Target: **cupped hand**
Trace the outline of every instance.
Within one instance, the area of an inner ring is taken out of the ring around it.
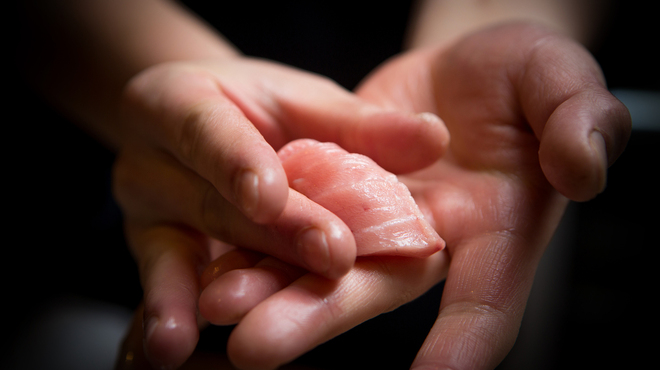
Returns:
[[[305,269],[332,279],[340,278],[352,267],[356,254],[354,238],[345,224],[333,214],[291,189],[275,150],[292,139],[307,137],[333,141],[373,157],[393,172],[407,172],[423,167],[434,161],[447,147],[447,130],[437,117],[394,112],[364,101],[326,79],[267,61],[239,58],[230,60],[168,63],[148,68],[129,82],[122,99],[123,131],[127,133],[115,164],[114,193],[125,215],[127,238],[138,267],[144,292],[144,331],[146,356],[157,366],[178,366],[191,354],[198,337],[197,303],[201,270],[212,260],[236,246],[271,255],[291,265],[292,271]],[[377,144],[383,142],[411,154],[411,159],[405,161]],[[251,257],[239,261],[231,267],[248,266],[259,254],[253,252]]]
[[[267,61],[244,58],[233,58],[220,62],[210,61],[167,63],[149,68],[129,81],[121,103],[124,120],[124,132],[135,132],[139,140],[164,150],[212,184],[221,195],[255,222],[264,223],[275,220],[284,208],[288,191],[287,181],[275,151],[291,139],[308,137],[340,143],[349,150],[367,155],[389,170],[396,173],[413,171],[431,163],[444,151],[447,141],[447,132],[438,119],[428,119],[428,115],[414,116],[388,111],[359,99],[327,79]],[[405,160],[394,153],[406,149],[411,157]]]
[[[251,289],[262,294],[259,304],[252,302],[229,339],[228,355],[239,368],[273,368],[288,362],[326,340],[370,318],[412,300],[446,277],[438,318],[413,363],[413,368],[493,369],[509,351],[515,340],[538,262],[561,217],[569,198],[580,201],[594,197],[604,189],[607,168],[624,149],[630,130],[630,118],[626,108],[607,91],[600,69],[588,52],[574,41],[540,27],[528,24],[506,24],[471,34],[453,43],[409,52],[386,63],[363,82],[356,94],[383,107],[410,112],[433,112],[444,120],[452,136],[447,154],[432,166],[401,178],[408,186],[421,209],[447,243],[446,249],[420,261],[398,258],[359,258],[349,273],[335,282],[311,273],[302,276],[281,290],[282,282],[264,295],[269,279],[250,279],[259,269],[241,268],[241,281],[251,281]],[[235,283],[220,276],[208,286],[223,285],[223,290],[214,292],[219,299],[236,287]]]

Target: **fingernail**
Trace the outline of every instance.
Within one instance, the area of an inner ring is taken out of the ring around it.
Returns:
[[[325,233],[321,230],[315,227],[311,227],[303,231],[299,236],[297,242],[298,251],[309,269],[315,272],[326,273],[330,268],[330,262],[329,247]]]
[[[253,216],[259,204],[259,177],[252,170],[243,170],[236,180],[235,191],[239,198],[240,206],[246,215]]]
[[[606,178],[608,163],[605,140],[602,135],[599,131],[593,131],[590,136],[590,143],[593,151],[599,163],[597,170],[597,179],[598,193],[602,192],[606,186]]]

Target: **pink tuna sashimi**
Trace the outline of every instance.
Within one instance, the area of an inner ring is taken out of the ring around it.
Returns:
[[[442,249],[445,243],[426,220],[416,204],[407,187],[399,181],[395,175],[384,170],[368,157],[362,155],[349,153],[334,143],[322,143],[309,139],[302,139],[291,142],[281,149],[278,154],[288,177],[290,187],[301,193],[338,216],[353,232],[357,247],[358,255],[391,255],[417,257],[426,257]]]

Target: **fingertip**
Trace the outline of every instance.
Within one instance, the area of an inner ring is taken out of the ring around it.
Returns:
[[[229,325],[236,324],[247,312],[272,293],[268,291],[268,285],[262,285],[256,277],[241,269],[228,272],[211,283],[207,288],[202,291],[199,301],[199,311],[202,316],[211,323],[215,325]]]
[[[230,325],[238,323],[244,316],[260,303],[272,295],[283,289],[307,272],[303,269],[283,262],[277,259],[270,257],[264,259],[253,267],[229,271],[215,280],[202,292],[199,302],[199,310],[201,315],[210,322],[216,325]]]
[[[420,136],[422,140],[426,138],[430,142],[428,146],[432,151],[431,155],[440,158],[447,150],[449,146],[450,134],[443,120],[435,114],[430,112],[421,112],[415,116],[426,124],[422,125]]]
[[[144,323],[144,352],[145,356],[155,369],[172,369],[177,368],[183,364],[190,356],[193,352],[199,338],[199,331],[196,320],[193,318],[192,322],[184,318],[173,315],[165,316],[145,316]]]
[[[432,164],[444,155],[449,145],[449,132],[444,123],[437,115],[429,112],[414,114],[407,114],[396,112],[380,112],[366,119],[372,122],[363,126],[363,141],[359,144],[362,148],[354,151],[363,153],[373,159],[387,170],[398,174],[407,173],[424,168]]]
[[[572,143],[568,140],[563,143],[542,142],[539,152],[539,158],[542,170],[550,183],[557,191],[571,200],[580,202],[592,199],[605,188],[606,168],[603,164],[602,157],[598,148],[599,139],[590,137],[583,140],[576,140]]]
[[[288,181],[279,161],[279,160],[270,167],[263,166],[257,169],[244,169],[239,172],[235,180],[234,190],[240,208],[244,214],[256,223],[263,224],[272,222],[276,220],[284,210],[288,196]]]
[[[275,152],[273,152],[274,165],[270,168],[261,170],[259,191],[263,195],[264,202],[260,204],[260,210],[259,215],[254,218],[255,222],[260,223],[265,223],[274,221],[281,215],[286,205],[289,193],[288,179]]]
[[[352,234],[340,226],[330,223],[322,228],[314,227],[305,228],[300,232],[296,243],[298,252],[308,269],[330,279],[337,279],[345,275],[352,267],[356,258],[357,250]]]
[[[630,133],[630,117],[626,107],[608,93],[606,94],[578,94],[560,105],[550,117],[542,135],[539,151],[539,158],[542,169],[548,180],[561,194],[574,201],[589,201],[605,190],[608,168],[624,150]]]
[[[350,228],[336,215],[311,200],[306,196],[290,188],[289,203],[280,220],[272,226],[278,229],[280,233],[285,228],[293,226],[290,243],[291,250],[279,249],[280,254],[272,252],[270,254],[282,260],[293,264],[330,279],[337,279],[345,275],[353,266],[357,253],[356,241]],[[291,143],[295,147],[300,142],[304,145],[316,141],[299,140]],[[289,151],[289,146],[284,146],[283,151]],[[293,148],[291,153],[297,149]]]
[[[324,276],[330,279],[336,280],[342,277],[348,273],[354,265],[357,254],[357,246],[353,235],[345,224],[337,225],[333,223],[330,226],[327,233],[329,242],[329,247],[330,267]]]
[[[191,235],[172,228],[151,228],[151,239],[143,247],[147,256],[143,256],[139,262],[144,291],[143,338],[144,343],[143,347],[145,356],[155,368],[175,368],[183,364],[192,354],[199,338],[199,330],[197,318],[198,283],[197,264],[204,260],[197,249],[199,240],[191,239]]]
[[[419,125],[419,132],[417,140],[419,144],[419,155],[421,159],[419,164],[422,168],[433,163],[444,155],[449,148],[450,134],[443,120],[435,114],[430,112],[423,112],[415,115],[415,118],[422,121]]]

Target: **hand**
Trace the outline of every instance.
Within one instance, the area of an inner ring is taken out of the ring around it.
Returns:
[[[448,153],[431,167],[402,178],[437,231],[447,241],[447,249],[424,260],[393,258],[359,258],[348,274],[335,282],[311,273],[285,284],[280,278],[276,289],[266,289],[276,274],[269,281],[258,268],[237,270],[253,291],[263,294],[259,303],[252,302],[228,340],[228,353],[234,364],[243,368],[273,368],[293,359],[326,340],[370,318],[413,299],[447,276],[439,315],[412,367],[416,368],[493,369],[509,351],[515,341],[535,271],[542,254],[559,221],[569,198],[578,201],[590,199],[604,189],[607,168],[622,151],[630,131],[630,117],[624,106],[607,91],[600,69],[587,51],[573,41],[533,25],[510,24],[471,34],[453,43],[410,52],[387,63],[368,78],[357,91],[360,96],[383,107],[412,112],[430,111],[443,118],[452,136]],[[222,285],[224,290],[212,292],[218,298],[228,296],[236,300],[236,283],[220,275],[210,286]],[[261,280],[249,278],[260,273]]]
[[[309,137],[334,141],[375,158],[392,171],[410,171],[430,164],[446,149],[447,133],[440,120],[388,111],[363,101],[328,80],[269,62],[239,58],[222,62],[207,61],[163,64],[149,69],[132,79],[126,89],[122,105],[126,132],[137,132],[128,137],[115,164],[114,191],[125,215],[127,239],[139,268],[144,294],[144,329],[146,354],[155,365],[178,366],[191,354],[197,340],[198,328],[196,315],[200,272],[210,261],[236,245],[275,256],[281,260],[333,279],[342,276],[352,267],[356,252],[353,237],[346,225],[333,214],[290,189],[275,149],[294,138]],[[382,141],[412,156],[405,160],[376,144]]]

